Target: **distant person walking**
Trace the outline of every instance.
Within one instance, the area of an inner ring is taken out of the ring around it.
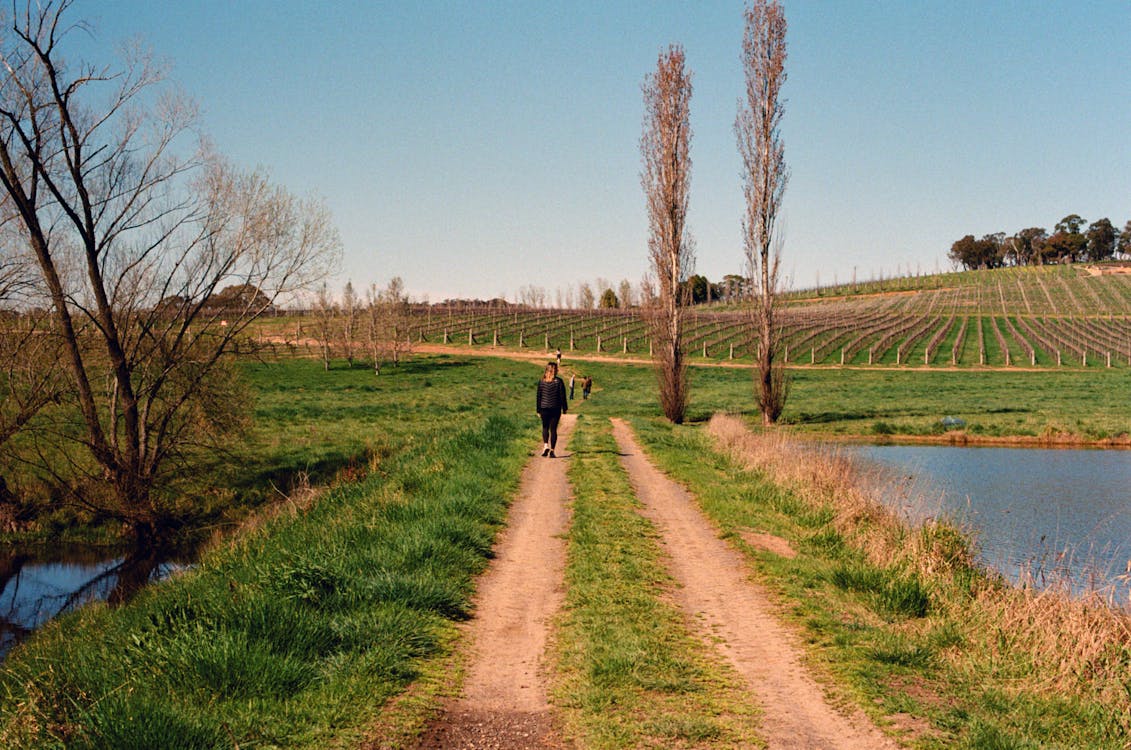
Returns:
[[[568,398],[572,401],[574,397],[575,381],[575,374],[572,372],[569,381],[569,394]]]
[[[557,428],[561,415],[569,410],[564,383],[558,375],[558,365],[552,361],[545,366],[543,375],[537,386],[536,401],[536,410],[542,421],[542,438],[545,445],[541,456],[553,458],[557,439]]]
[[[560,369],[561,364],[562,354],[560,348],[556,348],[555,353],[556,363]]]
[[[584,379],[582,388],[583,396],[583,400],[588,399],[592,388],[593,381],[591,376],[586,376]]]

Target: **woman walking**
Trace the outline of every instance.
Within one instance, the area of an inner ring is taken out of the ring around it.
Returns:
[[[554,451],[557,439],[557,428],[561,415],[569,410],[564,383],[557,374],[558,370],[557,364],[551,360],[546,366],[542,377],[537,386],[536,403],[536,410],[542,420],[542,436],[544,444],[543,457],[555,457]]]

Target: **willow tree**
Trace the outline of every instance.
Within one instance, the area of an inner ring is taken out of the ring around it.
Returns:
[[[683,337],[681,284],[692,270],[694,259],[693,245],[686,227],[691,166],[690,151],[691,132],[689,110],[692,88],[690,71],[685,70],[685,53],[681,46],[673,45],[659,54],[656,71],[647,76],[643,85],[644,103],[643,133],[640,144],[642,159],[641,181],[647,204],[649,257],[658,288],[657,298],[647,311],[653,343],[653,359],[658,380],[661,407],[666,417],[674,423],[682,423],[687,407],[689,387]]]
[[[128,525],[145,547],[182,522],[184,486],[246,420],[246,401],[230,358],[248,325],[258,316],[333,268],[339,243],[324,205],[295,198],[261,174],[241,172],[213,153],[198,133],[194,106],[171,91],[150,53],[132,47],[110,64],[87,62],[79,52],[88,42],[83,22],[70,19],[71,1],[43,1],[13,6],[0,40],[0,192],[14,215],[37,272],[42,308],[49,309],[76,409],[61,416],[56,435],[64,461],[44,461],[43,470],[54,472],[73,500]],[[249,290],[249,294],[224,294],[228,289]],[[64,424],[74,414],[80,424]]]
[[[777,0],[754,0],[745,10],[745,27],[742,51],[742,62],[745,75],[745,99],[740,101],[735,130],[743,166],[743,183],[746,208],[743,224],[743,238],[747,273],[752,283],[752,333],[756,356],[756,394],[764,425],[774,423],[782,413],[789,391],[783,367],[775,359],[781,333],[775,322],[775,311],[779,288],[781,238],[775,226],[788,180],[780,129],[784,108],[781,91],[786,79],[786,21],[783,8]]]

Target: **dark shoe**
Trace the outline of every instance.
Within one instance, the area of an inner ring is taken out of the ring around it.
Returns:
[[[552,454],[551,450],[549,448],[545,448],[541,454],[542,458]]]
[[[548,455],[551,458],[555,458],[555,453],[553,449],[550,449]]]

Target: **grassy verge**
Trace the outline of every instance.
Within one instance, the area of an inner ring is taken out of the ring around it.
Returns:
[[[570,477],[575,493],[566,572],[567,601],[557,637],[558,669],[555,702],[562,707],[569,734],[577,738],[581,747],[597,748],[757,746],[756,719],[749,705],[744,705],[737,677],[718,665],[706,645],[688,635],[679,609],[667,598],[671,582],[664,570],[654,528],[638,513],[639,505],[620,462],[608,421],[582,417],[571,440]]]
[[[507,362],[423,361],[381,381],[354,399],[323,394],[306,401],[301,392],[278,382],[277,409],[292,402],[294,422],[281,430],[277,454],[294,450],[289,465],[318,460],[312,446],[290,445],[305,433],[314,441],[333,432],[345,409],[372,429],[350,428],[359,445],[371,440],[383,445],[364,478],[339,484],[301,512],[278,513],[206,554],[196,569],[153,588],[118,610],[96,604],[59,620],[14,651],[0,669],[0,746],[14,748],[102,748],[345,747],[371,734],[382,707],[421,674],[431,675],[432,692],[443,692],[436,665],[449,661],[457,621],[467,617],[473,575],[484,567],[534,434],[527,403],[538,369]],[[324,381],[332,392],[354,373],[303,373],[303,389]],[[428,694],[411,711],[418,715],[428,712]],[[284,375],[314,363],[291,364],[275,374]]]
[[[803,631],[814,667],[832,676],[845,695],[871,712],[879,722],[898,726],[911,746],[921,748],[1109,748],[1122,746],[1129,730],[1131,641],[1125,620],[1104,609],[1060,598],[1008,589],[971,566],[968,545],[958,530],[943,523],[912,529],[900,524],[858,492],[861,479],[846,463],[782,444],[754,449],[754,469],[748,468],[749,446],[739,451],[744,463],[712,451],[713,444],[704,430],[637,418],[633,425],[658,464],[693,491],[706,512],[749,557],[778,597],[784,612]],[[751,531],[786,539],[798,555],[789,558],[747,540]]]
[[[1112,398],[1112,394],[1131,391],[1131,369],[1072,371],[939,371],[802,368],[790,371],[791,387],[782,422],[798,431],[822,437],[866,437],[895,438],[909,436],[944,439],[941,417],[954,416],[966,421],[965,434],[972,439],[1099,441],[1126,438],[1131,428],[1131,400]],[[655,379],[650,367],[597,362],[568,362],[566,367],[580,374],[593,374],[595,383],[594,406],[612,413],[649,415],[658,413]],[[753,415],[755,408],[751,368],[696,367],[691,369],[691,398],[688,421],[704,421],[717,411]]]

